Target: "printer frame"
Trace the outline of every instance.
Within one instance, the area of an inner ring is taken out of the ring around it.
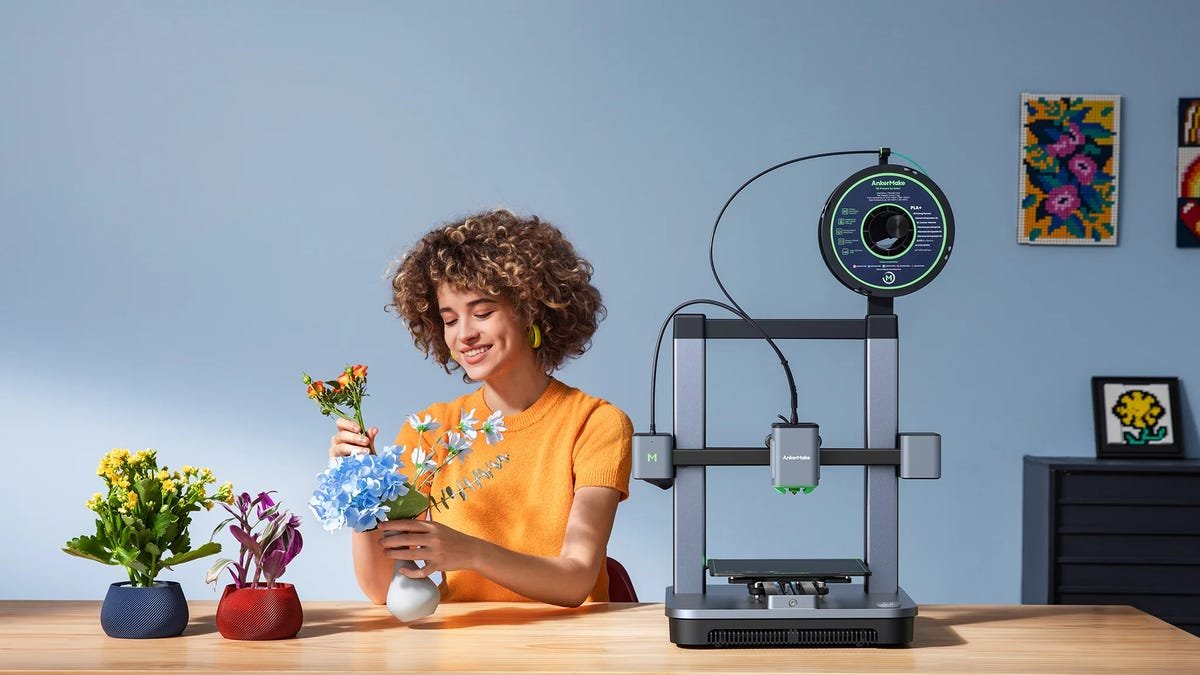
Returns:
[[[745,586],[707,584],[706,553],[706,473],[709,466],[769,465],[770,455],[766,448],[709,448],[706,442],[706,342],[715,339],[761,339],[761,333],[743,319],[711,319],[702,314],[677,314],[673,324],[673,395],[674,446],[669,453],[674,479],[649,481],[662,487],[673,486],[673,585],[666,588],[665,607],[672,643],[693,647],[830,646],[902,645],[911,642],[917,605],[898,585],[898,478],[940,478],[940,437],[936,434],[898,434],[898,324],[890,298],[868,297],[868,314],[862,319],[777,319],[756,321],[774,339],[863,340],[865,364],[865,436],[863,448],[819,448],[820,464],[865,467],[864,559],[868,571],[862,583],[833,583],[817,593],[752,595]]]

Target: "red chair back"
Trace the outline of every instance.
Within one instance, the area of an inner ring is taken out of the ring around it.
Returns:
[[[631,580],[626,570],[618,561],[610,557],[606,561],[606,567],[609,578],[609,602],[638,602],[637,595]]]

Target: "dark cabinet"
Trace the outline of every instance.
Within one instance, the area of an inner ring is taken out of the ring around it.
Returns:
[[[1102,460],[1087,458],[1025,456],[1024,463],[1022,602],[1028,604],[1120,604],[1133,606],[1200,636],[1200,460]]]

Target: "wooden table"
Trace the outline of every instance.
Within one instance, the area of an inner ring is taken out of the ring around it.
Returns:
[[[46,670],[333,671],[364,670],[430,672],[522,671],[527,672],[808,672],[831,673],[905,672],[1101,673],[1200,673],[1200,639],[1142,612],[1126,606],[921,606],[913,643],[909,648],[728,649],[683,649],[670,644],[662,604],[592,604],[571,610],[536,604],[478,603],[445,604],[432,616],[405,626],[392,618],[383,607],[348,602],[307,602],[305,625],[297,639],[274,642],[241,642],[223,639],[214,627],[215,602],[191,602],[191,622],[182,637],[156,640],[108,639],[99,627],[99,602],[1,601],[0,606],[0,670]]]

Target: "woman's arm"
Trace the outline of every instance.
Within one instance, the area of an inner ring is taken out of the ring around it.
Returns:
[[[394,574],[395,559],[387,556],[379,544],[383,533],[379,528],[372,531],[352,534],[352,555],[356,579],[361,589],[371,602],[378,605],[386,604],[389,586]]]
[[[469,570],[530,599],[561,606],[573,607],[582,604],[594,587],[606,554],[606,549],[621,492],[611,488],[588,486],[576,490],[568,518],[560,556],[546,557],[523,554],[459,532],[436,522],[413,520],[382,522],[379,529],[404,533],[381,538],[378,545],[386,559],[425,560],[425,568],[403,572],[412,577],[427,576],[435,571]],[[356,570],[362,569],[358,562],[358,540],[355,544]],[[361,572],[360,585],[366,590]],[[387,583],[382,587],[385,600]]]

